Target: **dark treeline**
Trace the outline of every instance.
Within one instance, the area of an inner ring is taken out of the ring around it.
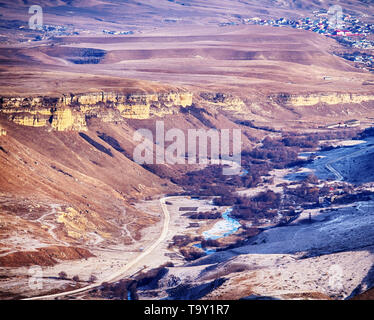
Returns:
[[[331,130],[324,132],[307,133],[309,134],[302,133],[290,132],[284,134],[284,138],[289,137],[306,139],[315,141],[328,140],[336,140],[351,139],[356,138],[360,131],[359,129],[349,128],[350,129],[335,130]]]
[[[117,300],[128,300],[129,296],[133,300],[138,300],[137,289],[137,281],[130,279],[122,279],[120,282],[112,283],[104,282],[101,286],[90,291],[90,295],[97,298],[101,298]]]
[[[123,279],[118,282],[112,283],[105,282],[100,286],[90,291],[91,296],[98,298],[102,298],[116,300],[138,300],[139,298],[137,291],[142,288],[153,289],[158,288],[158,283],[161,278],[168,272],[168,268],[175,266],[172,262],[168,262],[158,267],[145,272],[141,272],[134,277],[134,279]]]
[[[326,186],[322,187],[318,187],[318,178],[314,175],[310,175],[304,179],[299,186],[293,187],[284,187],[284,193],[283,200],[281,200],[281,195],[270,190],[260,193],[254,197],[247,197],[232,195],[230,205],[233,206],[232,216],[238,219],[249,220],[256,224],[263,219],[272,220],[280,215],[295,216],[295,206],[301,206],[305,208],[310,207],[312,208],[320,205],[320,199],[330,193],[330,187]],[[221,198],[216,198],[215,202],[218,206],[221,202]]]
[[[172,247],[178,248],[180,253],[183,255],[186,260],[190,261],[195,260],[203,256],[205,256],[205,252],[201,249],[190,245],[191,243],[204,241],[204,238],[201,236],[181,235],[177,235],[172,238],[172,242],[170,243],[169,244],[168,248],[174,248]]]
[[[193,213],[189,215],[189,218],[192,219],[202,220],[206,219],[209,220],[220,219],[222,218],[222,214],[218,211],[213,211],[211,212],[203,212]]]
[[[299,153],[303,150],[314,150],[318,148],[321,140],[350,139],[357,136],[358,132],[356,129],[324,132],[306,134],[290,133],[284,133],[281,138],[273,138],[267,137],[263,140],[261,145],[250,150],[242,150],[242,166],[247,172],[246,174],[231,176],[226,176],[222,174],[222,166],[213,165],[198,171],[190,172],[181,177],[172,179],[172,182],[182,186],[191,194],[196,194],[204,196],[218,196],[222,199],[216,201],[221,205],[232,205],[235,197],[236,196],[232,196],[236,188],[252,188],[258,186],[269,173],[272,169],[281,169],[305,165],[313,160],[312,158],[305,160],[298,157]]]
[[[182,186],[192,195],[196,194],[204,196],[224,195],[225,193],[230,192],[228,193],[234,192],[235,183],[229,181],[233,178],[230,176],[226,176],[222,174],[222,166],[216,165],[212,165],[201,170],[190,172],[183,176],[176,178],[172,178],[171,181],[177,184]]]
[[[328,187],[319,188],[315,186],[311,186],[305,183],[303,183],[295,188],[288,188],[285,190],[289,202],[295,204],[302,205],[305,209],[309,206],[315,206],[318,204],[319,198],[323,196],[328,194]]]
[[[248,197],[236,197],[234,207],[231,216],[238,219],[249,220],[254,221],[255,223],[262,219],[268,219],[270,220],[277,216],[280,203],[280,194],[275,193],[272,191],[267,191],[261,193],[255,197],[250,198]]]
[[[366,129],[359,135],[360,140],[361,139],[363,139],[369,137],[374,136],[374,127],[371,127]]]
[[[200,258],[206,255],[206,253],[202,250],[198,248],[192,246],[190,247],[184,247],[180,249],[180,252],[184,257],[187,261],[192,261]]]
[[[175,266],[172,262],[168,262],[156,268],[152,269],[146,272],[142,272],[138,274],[135,278],[137,284],[137,288],[147,287],[149,289],[154,289],[158,288],[158,281],[168,272],[168,268],[173,267]]]
[[[194,242],[201,242],[203,239],[203,237],[199,236],[195,236],[195,237],[188,235],[177,235],[172,238],[172,242],[168,245],[169,248],[176,247],[180,248],[186,246],[191,243]]]
[[[253,188],[264,182],[270,182],[270,178],[269,172],[274,169],[282,169],[297,166],[303,166],[309,162],[313,161],[313,156],[306,160],[300,159],[298,155],[301,151],[314,150],[320,148],[320,140],[351,139],[358,136],[358,130],[354,129],[346,129],[344,130],[333,130],[326,132],[322,132],[305,134],[288,132],[283,134],[281,138],[275,138],[267,137],[263,139],[261,145],[249,150],[242,150],[242,168],[246,171],[239,175],[235,175],[231,176],[223,175],[223,167],[219,165],[211,165],[201,170],[190,172],[182,176],[176,177],[171,177],[171,181],[176,184],[181,186],[186,190],[187,194],[203,196],[215,196],[214,203],[219,206],[235,206],[233,214],[244,219],[252,218],[256,215],[259,219],[265,217],[270,218],[275,215],[278,207],[277,199],[251,199],[247,206],[243,205],[247,200],[241,199],[236,193],[237,188]],[[298,201],[302,203],[316,203],[322,194],[314,189],[309,187],[309,181],[299,187],[289,191],[289,197],[295,199],[295,203]],[[156,172],[165,179],[168,173],[161,171],[155,169],[155,165],[151,171]],[[372,131],[366,130],[363,134],[369,134],[374,133],[374,128]],[[329,148],[325,144],[324,148]],[[267,194],[270,198],[271,193]]]
[[[291,140],[280,139],[264,138],[262,146],[249,150],[242,151],[242,167],[247,171],[240,175],[228,176],[223,174],[223,167],[219,165],[215,165],[209,166],[201,170],[190,172],[183,176],[176,178],[172,178],[172,182],[182,186],[192,195],[197,194],[203,196],[220,196],[222,200],[217,200],[217,204],[224,205],[233,205],[232,195],[238,187],[251,188],[258,186],[262,181],[262,178],[268,175],[271,170],[276,169],[281,169],[297,165],[303,165],[307,161],[297,158],[300,151],[300,146],[288,146],[285,144],[296,144],[295,140]]]

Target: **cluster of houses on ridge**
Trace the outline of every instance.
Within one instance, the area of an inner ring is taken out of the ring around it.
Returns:
[[[361,20],[348,14],[342,14],[342,25],[338,28],[332,25],[331,25],[328,12],[324,9],[320,9],[319,11],[313,11],[314,17],[308,17],[297,19],[290,19],[284,18],[274,19],[262,19],[257,17],[246,19],[242,19],[241,23],[248,24],[264,25],[276,27],[292,27],[292,28],[308,30],[331,37],[358,37],[360,41],[362,38],[374,33],[374,24],[363,23]],[[233,22],[221,23],[220,26],[240,24]],[[373,43],[367,40],[362,42],[364,46],[373,45]]]
[[[362,53],[360,50],[374,49],[374,40],[369,40],[369,36],[374,36],[374,24],[365,23],[356,17],[342,13],[341,20],[341,26],[338,28],[334,27],[330,22],[330,17],[328,11],[325,9],[321,9],[313,12],[314,17],[308,17],[297,19],[278,18],[264,19],[257,17],[245,19],[241,17],[239,22],[227,22],[218,24],[221,26],[230,26],[242,24],[259,25],[277,27],[291,27],[291,28],[307,30],[336,39],[339,43],[348,48],[355,48],[357,50],[351,54],[337,54],[345,59],[356,62],[356,66],[359,68],[374,72],[374,56],[369,52]]]

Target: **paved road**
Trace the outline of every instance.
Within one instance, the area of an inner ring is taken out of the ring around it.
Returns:
[[[128,271],[132,268],[136,266],[140,261],[153,252],[157,247],[160,244],[164,241],[168,233],[170,220],[170,215],[167,208],[166,201],[176,197],[167,197],[160,199],[161,208],[164,216],[163,227],[162,231],[158,239],[149,247],[133,260],[128,263],[121,269],[107,278],[102,280],[99,284],[97,283],[78,289],[66,292],[55,294],[40,296],[29,298],[23,300],[49,300],[70,295],[81,293],[92,289],[97,287],[101,285],[105,282],[113,282],[125,277],[128,276]]]

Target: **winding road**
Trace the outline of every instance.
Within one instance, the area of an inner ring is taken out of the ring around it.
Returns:
[[[338,182],[339,181],[343,181],[344,179],[344,177],[340,174],[339,170],[338,172],[335,168],[333,168],[331,164],[339,160],[340,159],[336,160],[330,162],[325,165],[326,169],[333,173],[335,176]]]
[[[374,146],[363,146],[363,148],[355,152],[343,156],[328,162],[325,166],[327,170],[333,173],[338,181],[343,181],[344,179],[343,175],[336,169],[332,166],[332,164],[341,160],[358,155],[362,153],[368,152],[373,149],[374,149]]]
[[[121,269],[106,279],[102,279],[100,283],[96,283],[85,287],[70,291],[55,294],[39,296],[28,298],[22,300],[49,300],[64,296],[77,294],[82,293],[95,288],[101,285],[105,282],[113,282],[118,280],[124,277],[128,276],[128,271],[132,268],[136,266],[142,260],[147,256],[153,252],[166,238],[169,230],[170,216],[169,212],[167,208],[166,201],[178,197],[165,197],[160,199],[161,208],[164,216],[163,226],[162,231],[158,239],[149,247],[145,250],[133,260],[128,263]]]
[[[164,218],[162,231],[158,239],[150,246],[135,258],[115,273],[106,279],[102,279],[99,283],[95,283],[81,288],[65,292],[55,294],[39,296],[23,299],[24,300],[49,300],[70,295],[79,294],[98,287],[107,282],[113,282],[128,276],[128,271],[134,267],[138,264],[147,256],[154,252],[155,249],[166,239],[169,229],[170,220],[170,216],[169,212],[167,208],[166,201],[175,198],[179,198],[176,196],[172,197],[164,197],[160,199],[160,203],[162,211]],[[338,158],[328,162],[325,166],[327,170],[333,173],[338,181],[343,181],[344,179],[343,175],[337,170],[332,166],[333,163],[358,154],[363,152],[367,152],[371,149],[374,149],[374,147],[368,148],[366,147],[355,152]]]

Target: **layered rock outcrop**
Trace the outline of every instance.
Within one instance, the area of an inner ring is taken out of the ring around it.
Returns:
[[[89,250],[82,248],[75,247],[57,246],[46,247],[38,248],[33,251],[22,251],[14,252],[4,255],[0,256],[0,267],[11,267],[15,268],[35,265],[46,266],[53,266],[57,264],[61,261],[87,259],[85,258],[94,257],[94,256]]]
[[[374,94],[364,94],[342,93],[319,93],[299,95],[294,95],[283,93],[284,94],[273,95],[269,97],[271,100],[275,100],[276,102],[291,105],[295,107],[302,106],[312,106],[320,104],[334,105],[341,104],[358,104],[364,102],[374,101]]]
[[[2,97],[0,103],[0,112],[8,116],[8,120],[12,121],[20,125],[35,127],[46,127],[48,126],[57,131],[87,131],[87,125],[86,120],[91,117],[96,117],[101,119],[106,122],[119,121],[122,119],[147,119],[153,116],[162,116],[173,113],[180,107],[187,107],[192,105],[193,94],[188,92],[175,92],[148,94],[124,94],[112,92],[96,92],[98,93],[76,94],[64,95],[60,97]]]

